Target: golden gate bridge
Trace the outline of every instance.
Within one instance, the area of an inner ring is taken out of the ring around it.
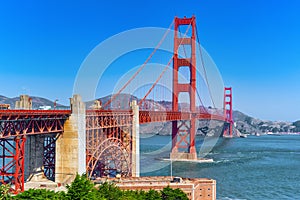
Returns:
[[[227,137],[233,137],[232,98],[232,89],[224,87],[223,111],[216,112],[203,106],[196,106],[196,96],[201,103],[201,99],[196,87],[197,83],[196,68],[196,41],[198,37],[195,17],[188,18],[175,18],[169,28],[174,25],[174,51],[167,64],[151,86],[140,99],[134,100],[130,99],[124,103],[131,106],[127,109],[115,108],[111,106],[145,67],[159,48],[168,34],[168,30],[145,62],[116,93],[112,95],[110,99],[102,105],[98,101],[98,106],[87,110],[79,95],[75,95],[71,100],[71,110],[32,110],[30,106],[24,106],[31,99],[21,98],[23,105],[22,109],[8,110],[0,110],[0,181],[4,184],[12,184],[12,190],[16,193],[24,190],[24,184],[39,166],[47,178],[58,183],[65,183],[71,180],[74,174],[85,171],[90,177],[97,176],[105,176],[111,173],[119,173],[123,176],[139,176],[139,125],[158,122],[172,122],[172,147],[170,151],[170,159],[188,159],[193,160],[198,159],[195,144],[196,126],[197,120],[216,120],[224,123],[223,135]],[[154,109],[149,106],[148,98],[165,74],[167,69],[172,63],[172,105],[170,109]],[[182,92],[189,95],[189,110],[181,110],[179,96]],[[189,72],[189,81],[183,84],[179,80],[179,70],[185,66]],[[179,56],[178,52],[181,47],[189,47],[190,51],[184,51],[185,57]],[[183,37],[179,30],[180,26],[188,26]],[[206,74],[205,77],[208,89],[211,90]],[[191,35],[187,35],[190,28]],[[201,59],[202,65],[204,67],[203,59]]]

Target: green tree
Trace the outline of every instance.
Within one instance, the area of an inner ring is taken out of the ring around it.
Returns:
[[[123,191],[121,197],[119,197],[119,200],[142,200],[140,193],[138,191],[128,190],[127,191]]]
[[[173,189],[168,186],[169,187],[164,188],[161,192],[161,194],[162,200],[188,200],[188,197],[187,196],[182,190],[178,189]]]
[[[145,195],[145,199],[150,200],[161,200],[162,199],[161,194],[157,191],[151,189],[151,190],[148,191]]]
[[[56,193],[53,191],[48,190],[44,189],[30,189],[25,191],[21,193],[12,198],[15,199],[23,199],[40,200],[46,200],[59,199],[58,193]]]
[[[0,200],[6,200],[11,199],[11,197],[9,193],[10,187],[10,185],[5,184],[1,184],[3,185],[0,185]]]
[[[98,189],[98,192],[99,196],[103,197],[108,200],[117,200],[121,198],[123,194],[121,193],[123,193],[119,188],[114,185],[116,184],[110,183],[104,182],[106,183],[101,184]]]
[[[68,190],[67,193],[63,192],[56,192],[44,189],[30,189],[13,197],[9,196],[9,186],[1,185],[0,188],[1,195],[0,200],[18,199],[47,200],[53,199],[56,200],[95,200],[146,200],[188,200],[187,196],[182,190],[178,189],[173,189],[169,187],[164,188],[163,190],[159,192],[154,190],[144,191],[129,190],[125,191],[120,190],[115,184],[106,182],[102,184],[96,189],[91,181],[84,175],[81,176],[77,174],[74,181],[69,185],[67,187]]]
[[[97,200],[101,197],[98,197],[96,189],[94,188],[94,184],[85,176],[87,175],[81,175],[81,176],[77,174],[74,180],[71,184],[72,185],[67,185],[67,188],[68,190],[66,194],[66,199],[75,200],[90,200],[97,199]]]

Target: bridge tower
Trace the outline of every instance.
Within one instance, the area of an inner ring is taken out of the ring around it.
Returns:
[[[171,159],[197,159],[197,154],[195,146],[196,122],[196,117],[192,117],[196,114],[196,104],[195,100],[196,86],[196,44],[195,37],[196,27],[195,15],[190,18],[179,18],[175,17],[175,27],[174,44],[173,67],[173,94],[172,101],[173,103],[172,108],[174,112],[179,111],[179,106],[178,102],[179,94],[184,92],[189,94],[190,100],[190,111],[192,116],[190,121],[172,121],[172,151],[170,155]],[[178,79],[179,71],[180,67],[188,67],[190,74],[190,78],[189,83],[179,83]],[[184,26],[191,26],[192,30],[191,32],[191,36],[186,36],[182,37],[178,35],[179,31],[179,27]],[[178,56],[180,45],[190,46],[190,55],[184,55],[187,57],[182,57]]]
[[[224,90],[224,116],[227,123],[225,126],[224,132],[224,136],[227,137],[232,137],[233,135],[233,122],[232,105],[232,88],[230,87],[225,87]]]

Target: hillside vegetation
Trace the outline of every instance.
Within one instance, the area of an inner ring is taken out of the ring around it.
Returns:
[[[300,132],[300,121],[292,122],[282,122],[278,121],[262,120],[251,117],[243,113],[238,111],[234,111],[233,114],[233,118],[236,123],[236,126],[238,130],[242,133],[246,133],[251,134],[259,133],[259,134],[271,132],[275,133],[284,132]]]

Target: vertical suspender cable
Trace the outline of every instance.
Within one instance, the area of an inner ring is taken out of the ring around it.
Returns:
[[[213,97],[212,96],[211,90],[207,75],[205,66],[202,53],[201,45],[200,40],[198,35],[197,24],[196,26],[196,32],[197,40],[199,45],[198,46],[200,54],[202,66],[204,71],[205,80],[207,85],[210,97],[213,104],[213,107],[216,108]]]

